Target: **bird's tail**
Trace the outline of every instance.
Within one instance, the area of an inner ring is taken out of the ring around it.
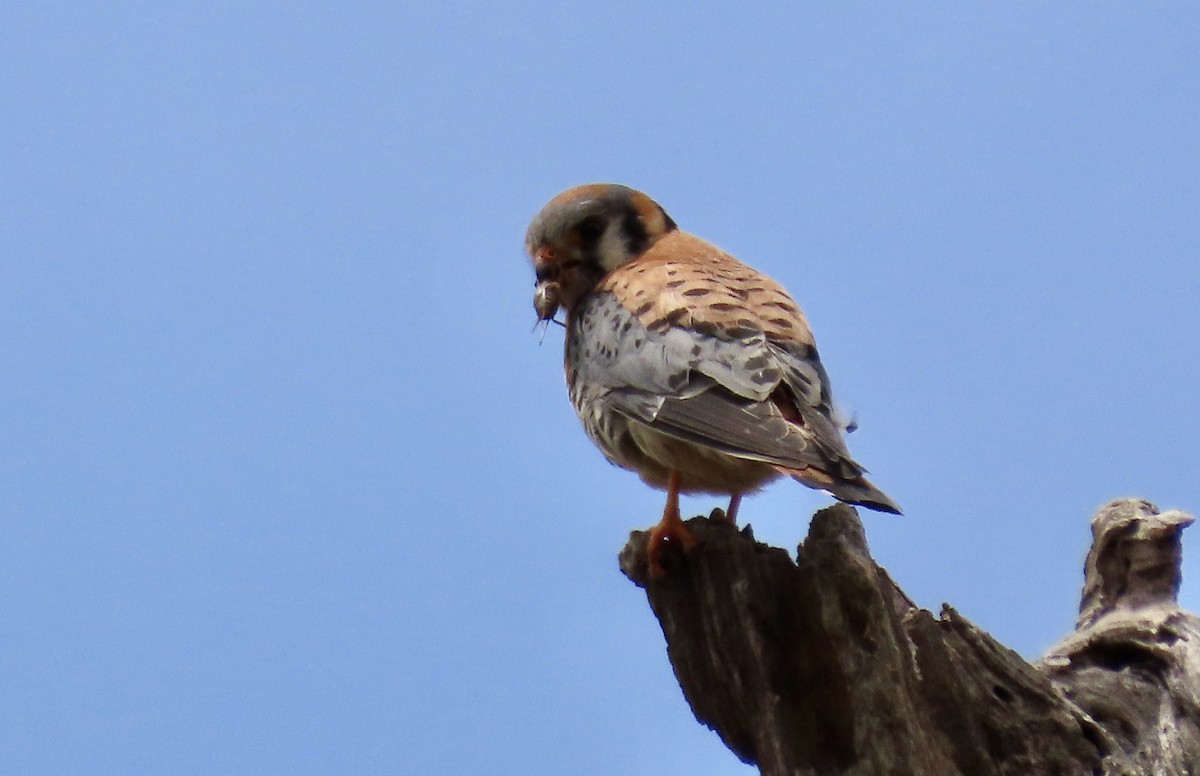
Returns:
[[[781,468],[782,471],[807,486],[828,492],[840,501],[865,507],[877,511],[902,514],[899,506],[861,474],[851,477],[838,477],[827,472],[811,467],[801,469]]]

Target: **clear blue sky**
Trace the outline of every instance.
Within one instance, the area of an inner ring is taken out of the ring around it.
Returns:
[[[1196,4],[907,4],[808,8],[677,3],[416,4],[11,4],[0,26],[0,772],[16,774],[748,774],[683,703],[644,597],[617,573],[615,556],[629,532],[656,519],[663,497],[605,462],[581,433],[562,386],[558,329],[539,347],[521,238],[529,217],[557,190],[592,180],[620,181],[651,193],[677,221],[782,281],[809,313],[838,397],[862,422],[850,446],[907,515],[864,515],[875,556],[923,606],[948,602],[1030,658],[1072,627],[1091,513],[1110,497],[1141,495],[1163,506],[1200,510],[1200,58]],[[762,538],[793,547],[827,496],[782,482],[741,508]],[[1200,608],[1200,565],[1189,538],[1184,601]],[[692,499],[687,510],[708,512],[716,500]]]

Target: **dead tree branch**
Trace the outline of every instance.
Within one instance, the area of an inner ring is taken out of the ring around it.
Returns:
[[[669,553],[672,565],[660,580],[647,577],[644,532],[635,532],[619,557],[623,572],[645,591],[666,638],[669,659],[697,720],[713,729],[737,756],[769,776],[845,775],[850,776],[1027,776],[1041,774],[1116,776],[1200,776],[1200,620],[1177,607],[1181,531],[1192,519],[1182,512],[1160,513],[1146,501],[1124,500],[1108,504],[1093,520],[1094,545],[1087,561],[1083,603],[1077,631],[1032,666],[946,605],[938,617],[916,606],[871,558],[856,511],[842,504],[818,512],[794,562],[785,551],[755,542],[749,531],[699,517],[688,522],[700,543],[686,554]]]

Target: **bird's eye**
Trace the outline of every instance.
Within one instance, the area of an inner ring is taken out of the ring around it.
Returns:
[[[576,228],[577,233],[581,242],[585,245],[595,243],[605,231],[605,222],[600,216],[592,216],[582,220]]]

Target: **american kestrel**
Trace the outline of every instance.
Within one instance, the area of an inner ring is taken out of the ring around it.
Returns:
[[[590,184],[569,189],[550,200],[531,222],[525,240],[536,274],[534,305],[540,320],[552,320],[560,307],[566,312],[565,369],[570,398],[589,437],[614,465],[637,472],[646,483],[668,491],[663,516],[651,531],[648,546],[651,574],[662,574],[661,552],[667,540],[689,548],[695,541],[679,516],[679,493],[719,493],[731,496],[726,518],[735,521],[740,498],[784,474],[843,501],[897,514],[898,506],[864,477],[864,469],[852,459],[834,417],[829,383],[803,312],[779,284],[713,245],[678,228],[660,205],[643,193],[617,184]]]

